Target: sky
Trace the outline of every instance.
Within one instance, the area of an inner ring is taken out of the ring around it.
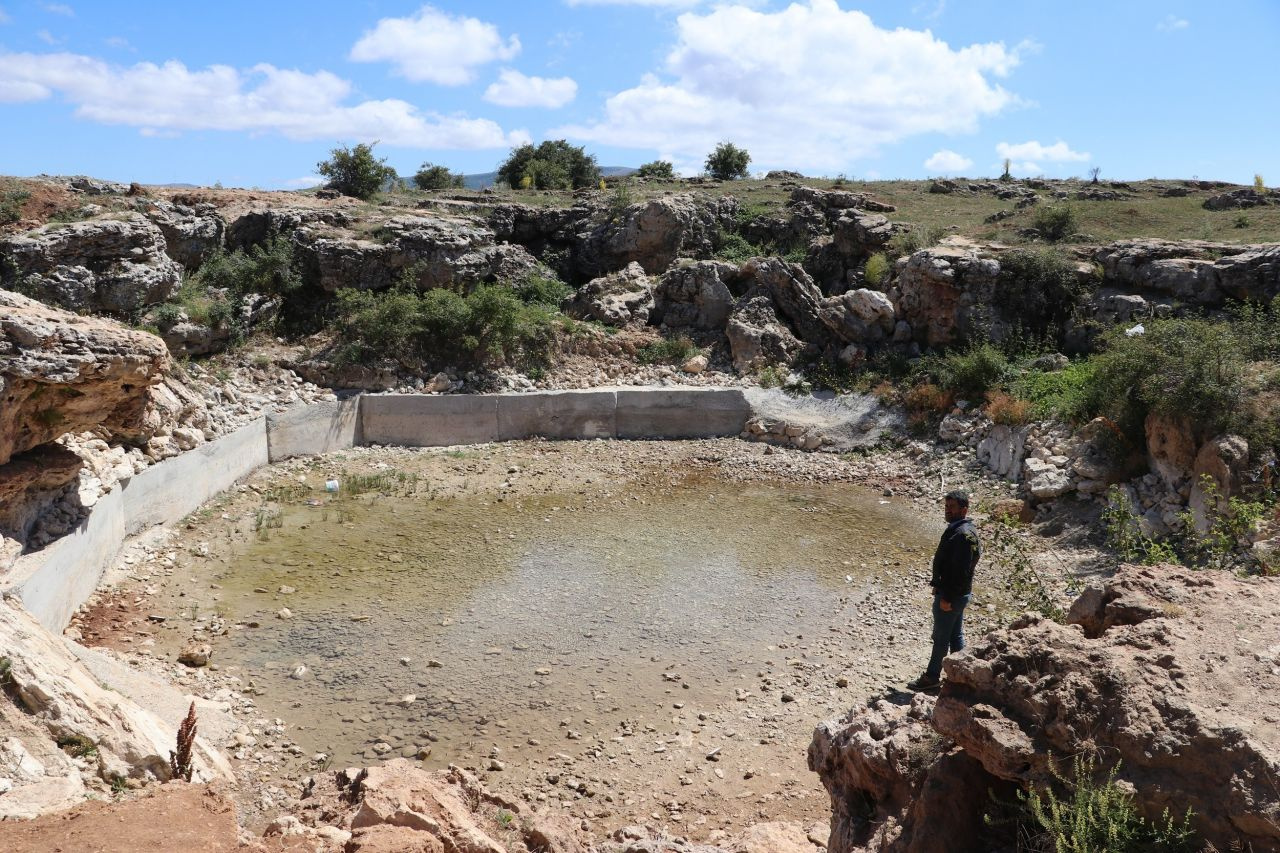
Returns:
[[[1280,68],[1270,47],[1280,36],[1280,0],[1075,0],[795,0],[529,0],[525,2],[221,0],[215,3],[127,0],[0,0],[0,175],[85,174],[112,180],[290,189],[317,184],[316,165],[336,147],[377,141],[376,153],[404,176],[431,162],[463,173],[490,172],[519,144],[562,138],[586,148],[603,166],[630,166],[665,158],[684,174],[697,174],[717,142],[730,141],[750,152],[752,172],[780,169],[855,179],[997,176],[1007,157],[1018,176],[1080,177],[1096,166],[1104,179],[1197,178],[1280,185]]]

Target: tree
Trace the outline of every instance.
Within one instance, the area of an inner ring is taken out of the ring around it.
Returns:
[[[1101,170],[1100,171],[1100,167],[1095,167],[1090,168],[1089,172],[1091,179],[1091,184],[1098,184]]]
[[[425,162],[413,177],[414,182],[418,189],[425,190],[437,190],[464,187],[464,175],[452,173],[447,167]]]
[[[636,176],[642,178],[658,180],[674,180],[675,176],[673,164],[671,162],[663,160],[657,160],[641,165],[636,172]]]
[[[536,147],[529,143],[513,149],[508,158],[498,169],[498,181],[513,188],[560,189],[575,189],[596,186],[600,179],[600,172],[594,155],[588,155],[582,147],[570,145],[565,139],[544,141]]]
[[[377,141],[369,144],[361,143],[352,148],[339,147],[332,150],[330,159],[317,164],[317,172],[329,179],[327,186],[345,195],[366,199],[380,191],[388,179],[397,177],[395,170],[385,165],[385,159],[374,158],[373,149]]]
[[[705,169],[712,177],[718,180],[729,180],[748,177],[748,167],[751,158],[747,151],[739,148],[732,143],[726,141],[718,144],[715,149],[706,159]]]

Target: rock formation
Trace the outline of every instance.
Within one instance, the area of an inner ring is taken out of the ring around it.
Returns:
[[[1219,849],[1275,849],[1280,843],[1280,727],[1272,700],[1280,684],[1280,654],[1272,613],[1277,580],[1243,580],[1227,572],[1193,571],[1170,566],[1128,567],[1101,586],[1087,589],[1073,605],[1066,626],[1029,615],[945,660],[945,682],[937,702],[919,696],[908,710],[880,702],[818,727],[810,751],[810,767],[820,774],[834,801],[830,853],[860,850],[924,850],[942,814],[979,815],[993,808],[987,789],[1048,785],[1069,769],[1072,755],[1094,755],[1107,767],[1118,766],[1117,780],[1134,791],[1136,804],[1147,820],[1192,809],[1195,830]],[[982,828],[972,822],[946,825],[953,849],[975,849]],[[938,812],[937,791],[946,791],[946,808]]]
[[[124,219],[105,219],[46,226],[27,233],[0,239],[0,286],[21,290],[45,302],[79,312],[94,311],[128,317],[153,304],[162,302],[175,292],[181,281],[182,267],[167,255],[165,236],[156,225],[136,213]]]

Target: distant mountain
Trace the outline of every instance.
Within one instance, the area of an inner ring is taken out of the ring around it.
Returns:
[[[493,185],[497,179],[497,171],[464,175],[464,188],[475,190],[482,189]],[[600,168],[601,176],[606,177],[627,176],[635,173],[637,169],[630,167],[606,166]]]

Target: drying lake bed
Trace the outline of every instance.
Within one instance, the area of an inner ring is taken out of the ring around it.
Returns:
[[[905,494],[863,484],[858,459],[783,451],[733,440],[691,442],[529,442],[446,449],[365,448],[271,466],[204,508],[175,531],[143,537],[126,553],[116,580],[75,623],[85,639],[164,667],[200,695],[237,706],[247,720],[226,744],[259,779],[295,780],[322,767],[360,765],[398,756],[475,768],[497,789],[534,801],[554,800],[602,829],[631,822],[668,825],[700,837],[743,816],[822,821],[827,796],[804,762],[814,723],[899,686],[919,670],[927,653],[927,567],[940,524],[934,496],[918,485]],[[991,574],[980,578],[974,630],[994,617],[1002,589]],[[175,661],[192,644],[210,648],[210,667],[190,670]]]

